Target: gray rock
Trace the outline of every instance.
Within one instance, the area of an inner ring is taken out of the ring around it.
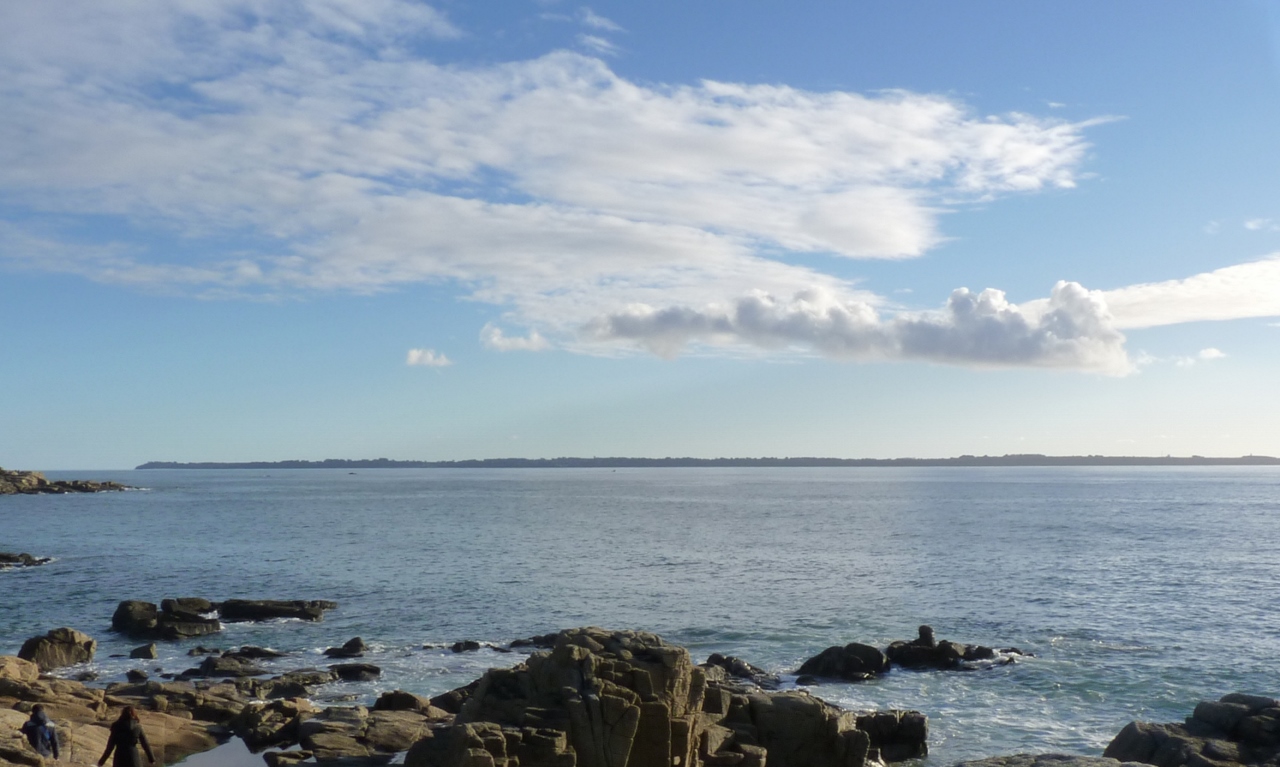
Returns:
[[[1201,702],[1183,723],[1130,722],[1107,746],[1103,756],[1166,767],[1232,767],[1236,765],[1273,765],[1280,761],[1280,706],[1273,698],[1235,693],[1214,702]]]
[[[130,651],[129,656],[132,659],[158,659],[158,651],[155,643],[151,643],[146,645],[135,648]]]

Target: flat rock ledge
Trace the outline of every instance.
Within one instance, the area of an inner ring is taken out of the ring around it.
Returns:
[[[1280,702],[1273,698],[1243,693],[1232,693],[1216,701],[1201,701],[1184,723],[1160,724],[1135,721],[1126,726],[1106,748],[1103,756],[1164,767],[1224,767],[1272,765],[1280,764]]]
[[[11,471],[0,468],[0,495],[27,494],[53,494],[84,493],[126,490],[130,487],[114,482],[100,482],[84,480],[56,481],[48,480],[41,472],[27,471]]]

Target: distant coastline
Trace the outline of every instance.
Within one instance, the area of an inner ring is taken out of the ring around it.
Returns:
[[[1110,456],[1051,456],[1039,454],[1010,454],[999,456],[965,455],[949,458],[848,459],[812,457],[710,458],[670,457],[658,458],[594,457],[590,458],[566,457],[543,459],[503,458],[448,461],[418,461],[385,459],[345,459],[232,462],[196,462],[188,463],[155,461],[137,465],[136,470],[173,469],[352,469],[417,468],[664,468],[697,467],[1008,467],[1097,466],[1263,466],[1280,465],[1280,458],[1268,456],[1206,457],[1196,455],[1184,457]]]

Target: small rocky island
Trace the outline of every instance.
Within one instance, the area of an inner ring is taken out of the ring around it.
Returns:
[[[11,471],[0,468],[0,495],[31,494],[53,494],[86,493],[127,490],[131,488],[119,483],[108,481],[101,482],[85,480],[48,480],[41,472],[29,471]]]

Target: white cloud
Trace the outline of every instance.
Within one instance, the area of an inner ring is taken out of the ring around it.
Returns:
[[[1280,254],[1274,254],[1260,260],[1227,267],[1179,280],[1135,285],[1105,292],[1104,297],[1119,329],[1151,327],[1198,321],[1280,316]]]
[[[1203,361],[1206,361],[1225,358],[1227,355],[1217,348],[1210,347],[1201,350],[1198,354],[1198,358]]]
[[[1244,221],[1244,228],[1251,231],[1271,230],[1274,231],[1278,229],[1271,218],[1256,218]]]
[[[619,32],[624,31],[622,27],[613,21],[596,13],[588,7],[583,7],[580,11],[580,18],[583,25],[596,29],[611,32]]]
[[[210,295],[282,295],[319,290],[378,291],[406,283],[451,281],[474,299],[492,303],[530,334],[496,342],[599,350],[599,337],[579,338],[580,328],[638,305],[666,309],[719,306],[739,323],[753,305],[783,324],[732,329],[743,342],[774,347],[808,343],[782,327],[806,318],[805,300],[765,300],[759,296],[814,296],[834,314],[881,311],[885,302],[844,279],[776,257],[786,251],[858,258],[914,258],[943,240],[938,217],[961,204],[1075,184],[1087,147],[1083,124],[1022,114],[979,116],[955,98],[896,90],[869,95],[709,81],[687,86],[641,85],[619,76],[600,60],[566,52],[494,66],[440,65],[413,54],[421,39],[460,35],[443,13],[409,0],[330,0],[302,5],[286,0],[134,0],[128,3],[67,2],[0,4],[0,217],[1,258],[24,267],[78,273],[98,280]],[[986,292],[960,295],[945,312],[877,320],[890,334],[867,354],[965,362],[1117,368],[1112,335],[1063,337]],[[823,337],[815,328],[813,349],[859,349],[856,338]],[[969,303],[990,314],[971,328],[958,313]],[[611,22],[583,9],[581,23],[604,31]],[[112,224],[109,236],[93,230],[104,219]]]
[[[501,351],[540,351],[550,348],[551,344],[540,334],[535,329],[526,336],[506,336],[499,327],[490,323],[485,325],[481,332],[481,341],[486,348]]]
[[[406,364],[410,366],[443,367],[451,366],[454,363],[442,353],[438,353],[431,349],[410,349],[407,354],[406,360]]]
[[[744,343],[769,349],[812,349],[836,359],[869,360],[911,360],[998,367],[1025,366],[1087,370],[1121,376],[1135,369],[1123,349],[1124,336],[1113,328],[1100,293],[1087,291],[1076,283],[1058,282],[1049,298],[1029,309],[1009,303],[1001,291],[989,289],[976,294],[962,288],[953,292],[944,309],[930,312],[903,312],[885,319],[868,303],[842,300],[824,291],[807,291],[785,300],[761,293],[745,297],[729,305],[700,308],[635,306],[592,322],[587,329],[595,338],[605,341],[628,340],[664,357],[675,356],[690,342],[717,344]]]

